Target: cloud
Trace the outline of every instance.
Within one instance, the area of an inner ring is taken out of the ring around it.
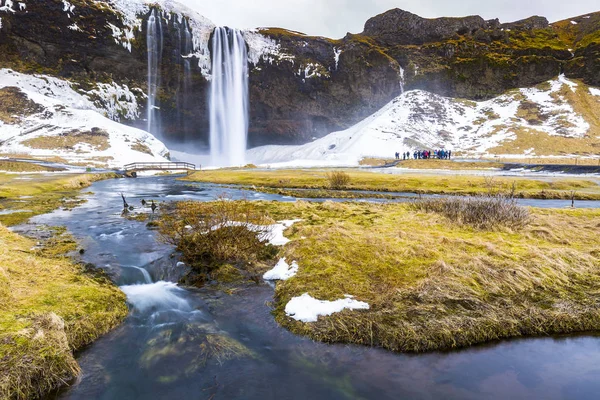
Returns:
[[[566,8],[564,0],[504,0],[487,2],[480,0],[449,1],[445,0],[422,0],[418,2],[410,0],[236,0],[207,1],[203,0],[178,0],[208,18],[216,24],[239,28],[272,27],[281,27],[314,35],[341,38],[348,32],[357,33],[361,32],[367,19],[393,8],[400,8],[428,18],[452,16],[480,15],[486,19],[498,18],[503,22],[509,22],[535,15],[546,16],[551,22],[600,10],[597,0],[571,0]]]

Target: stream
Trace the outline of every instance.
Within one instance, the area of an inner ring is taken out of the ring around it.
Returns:
[[[85,250],[81,260],[104,268],[128,296],[131,313],[122,325],[77,355],[84,374],[70,387],[49,397],[60,399],[432,399],[596,399],[600,390],[600,338],[591,335],[510,340],[446,353],[396,354],[384,350],[344,345],[327,345],[297,336],[278,326],[270,312],[269,302],[273,301],[273,289],[266,284],[245,287],[230,295],[210,289],[184,289],[176,285],[178,271],[177,260],[169,257],[173,249],[157,241],[157,233],[146,229],[146,223],[121,218],[122,204],[120,193],[124,193],[129,203],[138,208],[142,199],[160,201],[194,200],[209,201],[224,193],[229,197],[292,202],[294,198],[253,192],[236,188],[176,181],[174,177],[152,177],[148,178],[105,180],[92,185],[87,202],[71,211],[59,211],[33,218],[30,225],[64,225],[78,239]],[[530,200],[528,205],[562,207],[564,203],[550,203],[546,200]]]

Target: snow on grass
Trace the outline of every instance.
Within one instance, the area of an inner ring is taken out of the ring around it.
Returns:
[[[330,134],[313,142],[298,146],[269,145],[250,149],[247,153],[247,159],[254,164],[273,168],[343,166],[356,166],[364,157],[390,158],[397,152],[442,148],[461,152],[466,156],[481,157],[489,154],[489,150],[498,146],[504,141],[516,138],[515,130],[528,129],[566,137],[584,137],[590,126],[559,93],[565,85],[575,91],[578,85],[561,76],[549,83],[548,88],[536,87],[513,91],[490,100],[478,102],[447,98],[424,91],[416,90],[403,93],[374,114],[348,129]],[[532,102],[543,116],[542,120],[531,123],[519,116],[523,106],[531,106]]]
[[[42,111],[20,117],[16,124],[5,124],[0,121],[0,149],[4,153],[29,154],[33,156],[59,156],[71,162],[119,167],[131,162],[159,162],[168,161],[165,157],[168,152],[164,144],[147,132],[120,124],[104,116],[104,110],[98,108],[86,97],[73,90],[70,83],[49,76],[20,74],[8,69],[0,69],[0,87],[16,87],[32,101],[41,107]],[[28,144],[33,139],[46,141],[50,143],[60,143],[83,134],[88,137],[99,136],[108,146],[97,146],[84,140],[71,147],[62,145],[57,148],[33,147]]]
[[[251,223],[235,221],[230,221],[226,223],[214,226],[210,229],[217,230],[225,227],[242,226],[251,231],[259,233],[258,239],[274,246],[283,246],[292,241],[284,236],[284,231],[296,223],[302,221],[298,219],[299,220],[288,220],[280,221],[276,224],[266,226],[262,225],[256,225]]]
[[[596,96],[600,96],[600,89],[591,87],[589,87],[589,91],[591,95]]]
[[[305,322],[316,322],[319,316],[328,316],[346,309],[357,310],[368,310],[370,307],[368,303],[355,300],[350,295],[346,295],[346,298],[334,301],[328,301],[318,300],[314,298],[307,293],[301,296],[293,298],[288,302],[285,308],[286,315],[298,321]]]
[[[263,275],[263,279],[271,281],[276,280],[280,280],[284,281],[289,279],[293,277],[297,274],[299,267],[298,263],[295,261],[292,262],[291,266],[286,262],[286,258],[281,258],[273,269],[268,271]]]

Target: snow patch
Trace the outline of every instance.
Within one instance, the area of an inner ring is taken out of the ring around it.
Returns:
[[[570,21],[571,24],[576,25],[579,23],[575,21]]]
[[[13,0],[5,0],[3,6],[0,6],[0,11],[5,12],[10,12],[15,13]],[[0,0],[0,4],[1,4],[1,0]]]
[[[83,31],[76,23],[70,24],[72,25],[67,26],[68,29],[79,32],[83,32]]]
[[[35,156],[59,156],[71,162],[119,167],[131,162],[166,162],[168,151],[163,143],[147,132],[120,124],[105,117],[105,110],[100,109],[85,96],[76,92],[69,82],[43,75],[26,75],[6,69],[0,69],[0,87],[17,87],[32,101],[40,106],[41,111],[32,115],[22,116],[16,124],[0,124],[0,140],[3,152],[27,154]],[[88,143],[81,142],[72,148],[45,149],[33,148],[27,145],[27,140],[42,137],[54,137],[76,135],[85,132],[105,136],[109,148],[95,147]],[[140,147],[145,152],[139,152]]]
[[[97,98],[96,105],[106,111],[106,116],[114,121],[120,122],[122,117],[128,120],[135,120],[139,118],[140,114],[139,106],[136,95],[130,89],[127,85],[121,85],[114,82],[109,84],[101,83],[97,83],[97,88],[87,93],[89,98]],[[143,93],[143,90],[137,89],[138,93]]]
[[[289,279],[293,277],[297,274],[299,267],[297,262],[293,261],[291,266],[286,262],[286,258],[281,258],[273,269],[267,272],[263,275],[263,279],[268,280],[280,280],[284,281]]]
[[[298,321],[305,322],[316,322],[319,316],[328,316],[346,309],[357,310],[368,310],[370,307],[368,303],[354,300],[352,296],[348,295],[343,299],[332,301],[328,301],[318,300],[314,298],[307,293],[301,296],[291,299],[287,304],[285,308],[286,315]]]
[[[594,96],[600,96],[600,89],[591,87],[589,89],[590,94]]]

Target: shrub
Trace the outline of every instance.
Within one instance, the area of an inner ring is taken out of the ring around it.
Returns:
[[[520,228],[526,226],[530,221],[530,214],[528,209],[517,204],[516,200],[512,196],[499,194],[476,197],[422,198],[412,203],[412,209],[419,211],[440,213],[455,223],[470,225],[480,229],[495,229],[501,226],[512,228]]]
[[[335,189],[343,189],[349,184],[350,180],[350,176],[346,173],[342,171],[335,171],[327,173],[327,177],[330,188]]]
[[[224,197],[214,202],[201,202],[187,201],[165,206],[159,225],[159,231],[164,242],[174,245],[182,254],[182,260],[197,271],[207,276],[225,264],[233,265],[252,277],[256,274],[257,264],[275,256],[274,247],[268,244],[271,234],[272,219],[248,200],[232,201]]]

